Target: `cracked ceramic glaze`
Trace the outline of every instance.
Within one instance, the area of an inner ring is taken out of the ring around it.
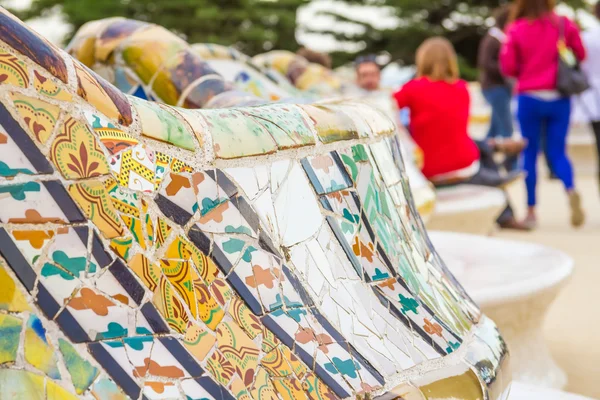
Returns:
[[[0,23],[0,386],[6,398],[185,399],[339,399],[360,396],[411,399],[499,399],[510,382],[506,347],[493,323],[483,316],[448,271],[430,243],[410,193],[394,124],[366,102],[350,101],[304,104],[282,104],[192,111],[127,96],[79,62],[40,38],[3,9]],[[208,67],[185,43],[158,27],[125,19],[95,22],[104,36],[77,36],[94,57],[118,57],[117,45],[143,86],[161,92],[160,100],[188,106],[206,105],[233,93],[245,103],[265,102],[228,88],[229,83]],[[213,82],[190,97],[190,87],[176,82]],[[127,37],[131,48],[127,54],[117,38]]]

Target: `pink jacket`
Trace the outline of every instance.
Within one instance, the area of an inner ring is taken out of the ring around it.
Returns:
[[[507,28],[507,37],[501,49],[500,62],[503,74],[517,79],[517,93],[538,90],[552,90],[556,89],[558,69],[558,55],[557,44],[559,37],[559,24],[564,22],[564,35],[567,46],[571,49],[579,61],[583,61],[585,57],[585,50],[576,24],[564,17],[559,17],[554,12],[536,20],[518,19]]]

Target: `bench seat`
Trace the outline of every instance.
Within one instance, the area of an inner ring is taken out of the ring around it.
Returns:
[[[568,255],[554,249],[535,244],[458,233],[436,232],[429,231],[429,235],[434,246],[451,271],[484,313],[497,324],[511,351],[511,362],[514,379],[536,385],[560,389],[566,385],[566,375],[555,363],[544,340],[542,329],[545,317],[550,306],[572,273],[574,262]]]
[[[504,193],[501,189],[464,184],[436,190],[437,202],[433,215],[427,224],[428,229],[434,230],[458,232],[487,235],[491,233],[495,226],[495,221],[506,205],[506,198]]]
[[[511,386],[510,392],[508,400],[594,400],[591,398],[575,394],[567,393],[562,391],[538,387],[514,381]]]

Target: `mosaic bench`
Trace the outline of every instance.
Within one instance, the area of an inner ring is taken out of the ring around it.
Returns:
[[[535,244],[489,238],[465,234],[430,231],[431,240],[453,273],[484,312],[496,322],[501,330],[511,352],[511,365],[514,379],[538,386],[553,388],[563,388],[567,382],[566,375],[553,360],[545,341],[542,330],[545,317],[551,305],[572,273],[574,261],[567,255],[559,251]]]
[[[238,51],[233,48],[214,44],[206,44],[202,43],[191,45],[192,50],[198,55],[210,66],[221,75],[226,80],[232,82],[235,87],[239,90],[251,93],[258,97],[273,101],[279,100],[287,98],[307,97],[307,94],[295,88],[288,79],[277,70],[256,64],[250,57]]]
[[[189,47],[191,53],[200,58],[205,65],[199,68],[186,61],[184,57],[175,56],[176,60],[168,60],[172,53],[171,47],[178,48],[184,44],[180,39],[160,27],[122,18],[110,18],[85,24],[77,33],[67,49],[69,53],[96,71],[123,91],[141,98],[191,108],[229,107],[253,101],[239,92],[254,96],[255,102],[275,101],[311,103],[316,94],[306,91],[301,91],[292,86],[286,77],[290,64],[297,64],[305,67],[312,65],[301,57],[289,52],[272,52],[256,58],[260,63],[232,48],[214,44],[194,44]],[[431,216],[435,202],[435,194],[415,164],[408,161],[406,168],[419,213],[426,220]],[[329,97],[339,97],[338,82],[322,71],[322,66],[313,66],[307,73],[313,77],[308,80],[322,92],[327,92]],[[156,45],[157,37],[161,38],[158,48],[164,51],[154,51],[152,60],[138,60],[131,65],[126,54]],[[374,96],[362,96],[361,102],[374,103],[390,115],[395,115],[390,95],[384,98],[380,95]],[[173,73],[164,78],[160,66],[171,62]],[[145,29],[153,26],[150,34],[140,37],[135,37],[135,29]],[[111,40],[102,40],[103,32],[112,32]],[[410,145],[403,135],[399,135],[401,143]],[[173,92],[180,93],[180,97],[172,96]],[[107,57],[110,49],[113,53],[112,57]],[[321,71],[314,77],[314,71]]]
[[[440,191],[440,202],[434,224],[450,230],[486,234],[491,232],[495,224],[495,218],[505,205],[504,196],[500,190],[468,186]],[[263,87],[270,87],[269,81],[261,86],[259,76],[243,67],[249,66],[251,70],[259,70],[264,75],[277,75],[275,70],[265,71],[259,67],[248,57],[232,49],[221,46],[204,44],[192,46],[214,69],[224,74],[225,78],[231,81],[242,83],[237,89],[250,91],[260,97],[267,98],[274,96],[270,93],[264,93]],[[417,208],[422,219],[427,222],[431,216],[436,200],[436,194],[419,170],[413,149],[414,145],[402,130],[399,134],[406,173]],[[447,243],[437,244],[442,249],[452,245],[455,254],[468,254],[466,258],[450,259],[453,272],[459,274],[461,280],[478,282],[478,274],[466,278],[464,264],[479,265],[486,265],[487,254],[481,253],[470,259],[468,253],[462,252],[471,245],[471,241],[467,240],[457,243],[453,236],[436,233],[435,240],[439,242],[446,239]],[[583,397],[532,386],[516,381],[511,387],[510,398],[514,400],[523,399],[585,399]],[[372,96],[361,96],[362,100],[383,110],[393,119],[397,111],[390,100],[392,95],[382,92]],[[531,375],[518,366],[517,371],[518,378],[540,383],[540,375],[544,376],[548,371],[536,371]],[[279,55],[280,63],[287,58],[292,59],[296,57],[288,53],[275,52],[267,56],[258,56],[257,60],[268,65],[273,64],[267,59],[274,60]],[[350,67],[349,74],[344,76],[336,70],[336,75],[346,84],[353,81],[354,70]],[[510,243],[487,239],[488,244],[498,248],[510,248]],[[549,374],[559,378],[550,384],[560,386],[562,374],[555,371]],[[479,120],[475,115],[471,122],[489,123],[489,115]],[[476,296],[477,301],[485,296],[486,287],[478,290]],[[542,359],[548,354],[545,346],[541,351]],[[252,80],[239,79],[245,75],[252,76]],[[483,300],[484,310],[489,306],[489,301]],[[286,83],[281,81],[282,75],[277,79],[277,84]],[[539,249],[531,247],[526,250],[532,252]],[[289,97],[294,92],[286,87]],[[518,244],[517,251],[522,250],[523,244]],[[541,383],[548,384],[548,378]],[[212,64],[211,60],[220,60]],[[538,359],[538,367],[542,362]]]
[[[466,185],[440,190],[435,219],[431,225],[438,229],[471,233],[489,234],[494,228],[495,219],[506,204],[503,192],[497,189]],[[264,84],[266,76],[275,74],[277,85],[281,84],[281,78],[286,79],[273,70],[266,70],[244,55],[231,48],[207,44],[198,44],[191,47],[216,70],[224,75],[225,79],[236,82],[238,89],[251,92],[260,97],[267,98],[278,97],[261,88],[270,86],[269,81]],[[399,135],[407,178],[420,216],[426,222],[431,218],[436,202],[436,194],[419,170],[414,152],[414,145],[405,131],[399,131]],[[299,57],[289,52],[280,52],[276,51],[255,58],[256,61],[266,66],[276,66],[283,74],[288,75],[294,64],[304,64],[293,61]],[[391,93],[382,91],[372,95],[360,96],[361,100],[378,107],[394,120],[397,110],[391,99]],[[331,93],[336,93],[330,82],[321,82],[313,76],[312,83],[322,89],[329,86]],[[487,265],[487,254],[479,254],[479,258],[470,260],[473,265]],[[454,248],[455,253],[466,254],[464,250],[470,246],[470,241],[464,241]],[[525,391],[530,398],[543,398],[547,393],[535,395],[533,387]],[[520,387],[512,387],[512,397],[522,396],[524,392]],[[446,243],[440,244],[441,248],[458,244],[451,235]],[[494,241],[493,246],[510,247],[509,243]],[[453,265],[464,264],[465,260],[452,260]],[[535,373],[531,377],[532,382],[539,382],[539,378]],[[300,95],[286,87],[288,95]],[[519,373],[520,379],[527,379],[527,373]],[[239,79],[245,75],[253,77],[247,80]],[[444,240],[443,235],[438,235],[435,240]],[[540,354],[547,355],[545,347]],[[519,244],[516,250],[520,250],[523,245]],[[254,70],[259,71],[263,76],[256,74]],[[492,243],[493,239],[488,239],[488,245]],[[475,273],[472,280],[478,280]],[[349,83],[342,80],[342,85]],[[306,91],[299,94],[304,96]],[[530,252],[536,248],[529,248]]]
[[[0,378],[1,394],[9,398],[182,399],[331,399],[353,397],[503,399],[510,382],[507,350],[494,324],[481,313],[446,268],[429,241],[410,193],[393,122],[367,104],[352,101],[312,105],[279,104],[221,110],[189,110],[148,102],[122,93],[89,69],[32,32],[5,10],[0,11],[0,302]],[[206,66],[184,45],[172,53],[200,69]],[[166,32],[136,24],[146,38]],[[103,36],[105,46],[121,30]],[[141,52],[135,57],[154,57],[158,52]]]
[[[302,91],[306,91],[322,95],[329,95],[334,91],[339,91],[343,89],[343,82],[329,69],[319,64],[312,63],[303,57],[289,51],[279,50],[274,50],[266,53],[257,55],[252,58],[253,63],[262,67],[276,70],[282,75],[289,79],[292,84],[298,89]]]

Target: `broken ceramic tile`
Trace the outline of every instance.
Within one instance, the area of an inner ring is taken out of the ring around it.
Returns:
[[[274,205],[280,234],[281,243],[285,246],[291,246],[307,239],[314,235],[322,224],[323,218],[313,192],[299,164],[294,164],[286,180],[282,183],[276,196]]]

